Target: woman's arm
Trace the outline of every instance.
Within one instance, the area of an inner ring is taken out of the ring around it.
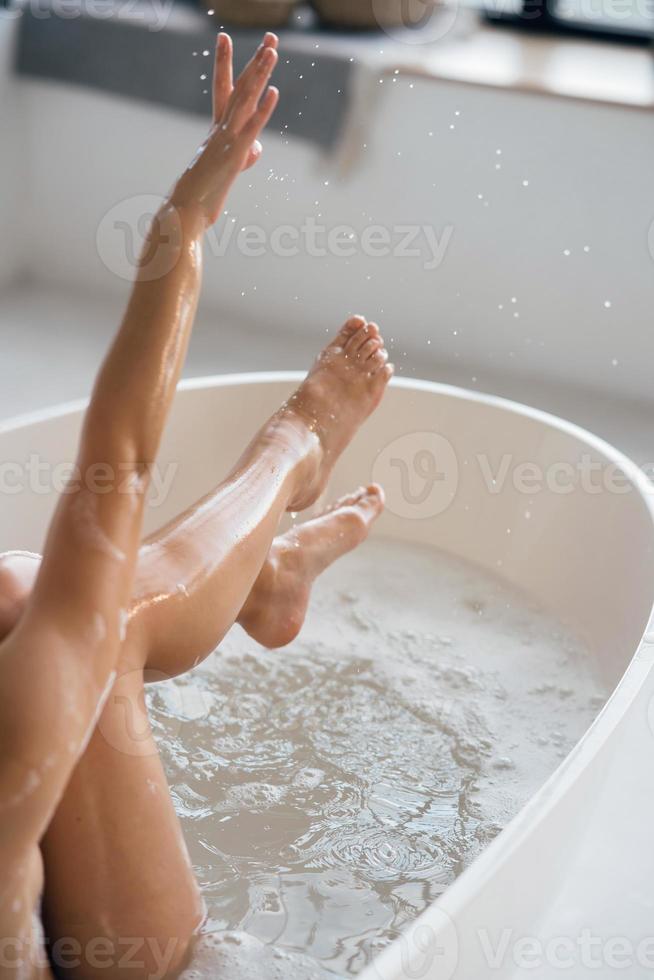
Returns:
[[[214,120],[209,136],[157,215],[142,256],[139,271],[123,323],[99,373],[84,424],[78,456],[79,482],[70,485],[62,496],[50,528],[38,577],[21,621],[0,650],[0,863],[21,844],[38,841],[47,825],[114,678],[141,532],[144,496],[187,347],[200,287],[203,233],[222,211],[228,191],[239,173],[260,155],[256,140],[276,106],[277,92],[266,87],[277,59],[274,38],[268,36],[232,91],[230,41],[222,35],[218,42]]]

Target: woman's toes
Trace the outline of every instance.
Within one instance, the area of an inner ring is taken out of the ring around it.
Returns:
[[[324,508],[321,514],[312,521],[307,522],[294,530],[296,534],[309,531],[314,524],[338,512],[345,513],[354,509],[360,509],[366,519],[375,517],[383,510],[385,499],[384,492],[381,486],[377,484],[372,484],[367,486],[361,486],[354,491],[338,499]]]
[[[356,354],[357,359],[361,362],[367,361],[379,348],[379,340],[376,338],[371,338],[361,345]]]
[[[367,322],[363,316],[359,315],[355,315],[349,318],[338,333],[331,346],[344,348],[348,343],[352,337],[365,327]]]
[[[364,326],[351,335],[345,346],[345,350],[348,355],[353,356],[357,353],[361,346],[367,342],[372,336],[370,329],[370,325],[366,323]]]
[[[340,509],[354,505],[361,499],[366,492],[366,487],[362,486],[356,490],[340,498],[329,505],[324,509],[323,514],[328,514]]]
[[[385,505],[385,494],[381,485],[375,483],[367,486],[363,491],[361,496],[363,505],[371,509],[376,515],[381,513]]]
[[[375,374],[381,370],[387,363],[389,355],[385,348],[379,348],[373,353],[369,359],[369,365],[371,373]]]
[[[349,506],[349,510],[355,513],[358,518],[363,522],[366,533],[366,535],[370,525],[383,511],[385,500],[383,490],[378,484],[373,484],[364,488],[363,487]]]
[[[316,557],[316,568],[321,571],[340,557],[362,544],[367,538],[373,523],[383,511],[383,497],[379,488],[374,488],[365,488],[349,502],[337,508],[329,515],[325,516],[324,537],[321,551]]]

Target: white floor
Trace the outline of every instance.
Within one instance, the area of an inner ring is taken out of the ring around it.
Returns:
[[[2,355],[0,366],[0,419],[87,395],[103,354],[121,316],[124,299],[69,294],[48,288],[24,285],[5,290],[0,300],[0,331]],[[474,382],[471,370],[422,361],[419,364],[395,351],[392,355],[400,375],[428,378],[495,393],[531,404],[567,418],[603,436],[642,464],[654,464],[654,402],[648,405],[530,379],[478,373]],[[253,370],[301,369],[308,366],[318,347],[315,331],[308,329],[305,337],[282,335],[210,316],[200,311],[184,375],[197,376]]]

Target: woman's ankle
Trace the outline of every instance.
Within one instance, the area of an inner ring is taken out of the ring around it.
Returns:
[[[323,448],[319,437],[301,416],[285,406],[264,425],[239,461],[234,472],[242,471],[252,465],[259,465],[262,461],[267,468],[271,478],[283,481],[283,488],[286,499],[285,510],[295,510],[294,501],[299,500],[306,495],[307,490],[316,480],[320,472],[323,460]]]

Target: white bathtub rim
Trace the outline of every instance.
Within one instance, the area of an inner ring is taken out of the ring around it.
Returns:
[[[625,475],[642,494],[654,521],[654,483],[635,462],[607,441],[581,426],[553,414],[507,398],[443,383],[417,379],[394,377],[390,383],[393,388],[430,392],[458,399],[499,408],[512,414],[532,419],[571,436],[587,444],[624,470]],[[294,370],[290,371],[260,371],[201,376],[180,380],[177,391],[187,391],[265,383],[300,383],[306,376],[306,372]],[[0,421],[0,435],[15,430],[85,410],[90,400],[86,397],[23,413]]]
[[[536,421],[570,436],[586,444],[622,470],[625,476],[638,492],[649,513],[654,527],[654,483],[633,460],[602,438],[576,424],[555,415],[506,398],[437,382],[395,377],[390,384],[395,388],[429,392],[493,407]],[[194,377],[180,381],[178,391],[193,391],[224,387],[275,383],[298,384],[306,375],[301,371],[268,371],[264,372],[248,372]],[[0,421],[0,436],[34,425],[70,415],[78,415],[86,409],[89,399],[81,398],[19,415]],[[631,663],[649,648],[654,648],[654,595],[649,621],[636,648]],[[629,668],[628,667],[611,697],[610,702],[620,688]],[[596,726],[594,722],[587,734]]]
[[[500,833],[432,906],[408,927],[434,919],[437,924],[440,909],[453,923],[497,871],[548,816],[569,792],[627,716],[630,707],[648,682],[654,665],[654,595],[649,622],[629,664],[606,704],[566,758],[540,789]],[[584,443],[620,468],[640,496],[654,524],[654,485],[636,463],[603,439],[575,424],[538,409],[496,396],[429,381],[399,378],[392,381],[394,387],[416,391],[424,391],[495,407],[542,423]],[[191,391],[222,387],[277,383],[292,384],[301,381],[305,373],[298,371],[252,372],[201,377],[182,380],[179,391]],[[78,400],[28,413],[0,422],[0,435],[64,416],[78,414],[86,408],[89,399]],[[383,960],[392,946],[361,974],[362,980],[380,976],[374,965]]]
[[[498,396],[432,381],[395,377],[390,384],[395,388],[429,392],[493,407],[539,422],[583,442],[621,469],[626,477],[638,492],[649,513],[654,527],[654,483],[633,460],[602,438],[574,423],[539,409]],[[203,376],[184,379],[178,384],[178,391],[193,391],[224,387],[275,383],[298,384],[306,375],[301,371],[266,371]],[[11,417],[0,422],[0,436],[34,425],[70,415],[78,415],[86,409],[89,399],[83,398]],[[648,650],[654,650],[654,595],[649,620],[628,666],[607,703],[576,748],[581,747],[620,690],[635,659],[649,661]],[[570,757],[569,755],[551,778],[560,773]]]
[[[502,868],[510,866],[515,855],[548,820],[614,736],[654,673],[654,646],[642,643],[605,706],[568,755],[534,795],[447,889],[402,931],[405,940],[420,926],[428,927],[433,942],[443,939],[443,946],[447,949],[454,941],[459,949],[461,938],[458,926],[464,918],[467,910],[492,882]],[[385,948],[358,976],[358,980],[408,980],[413,974],[397,970],[396,949],[403,939],[398,939]],[[503,978],[508,976],[503,970],[496,975]],[[456,972],[445,977],[459,976]]]

